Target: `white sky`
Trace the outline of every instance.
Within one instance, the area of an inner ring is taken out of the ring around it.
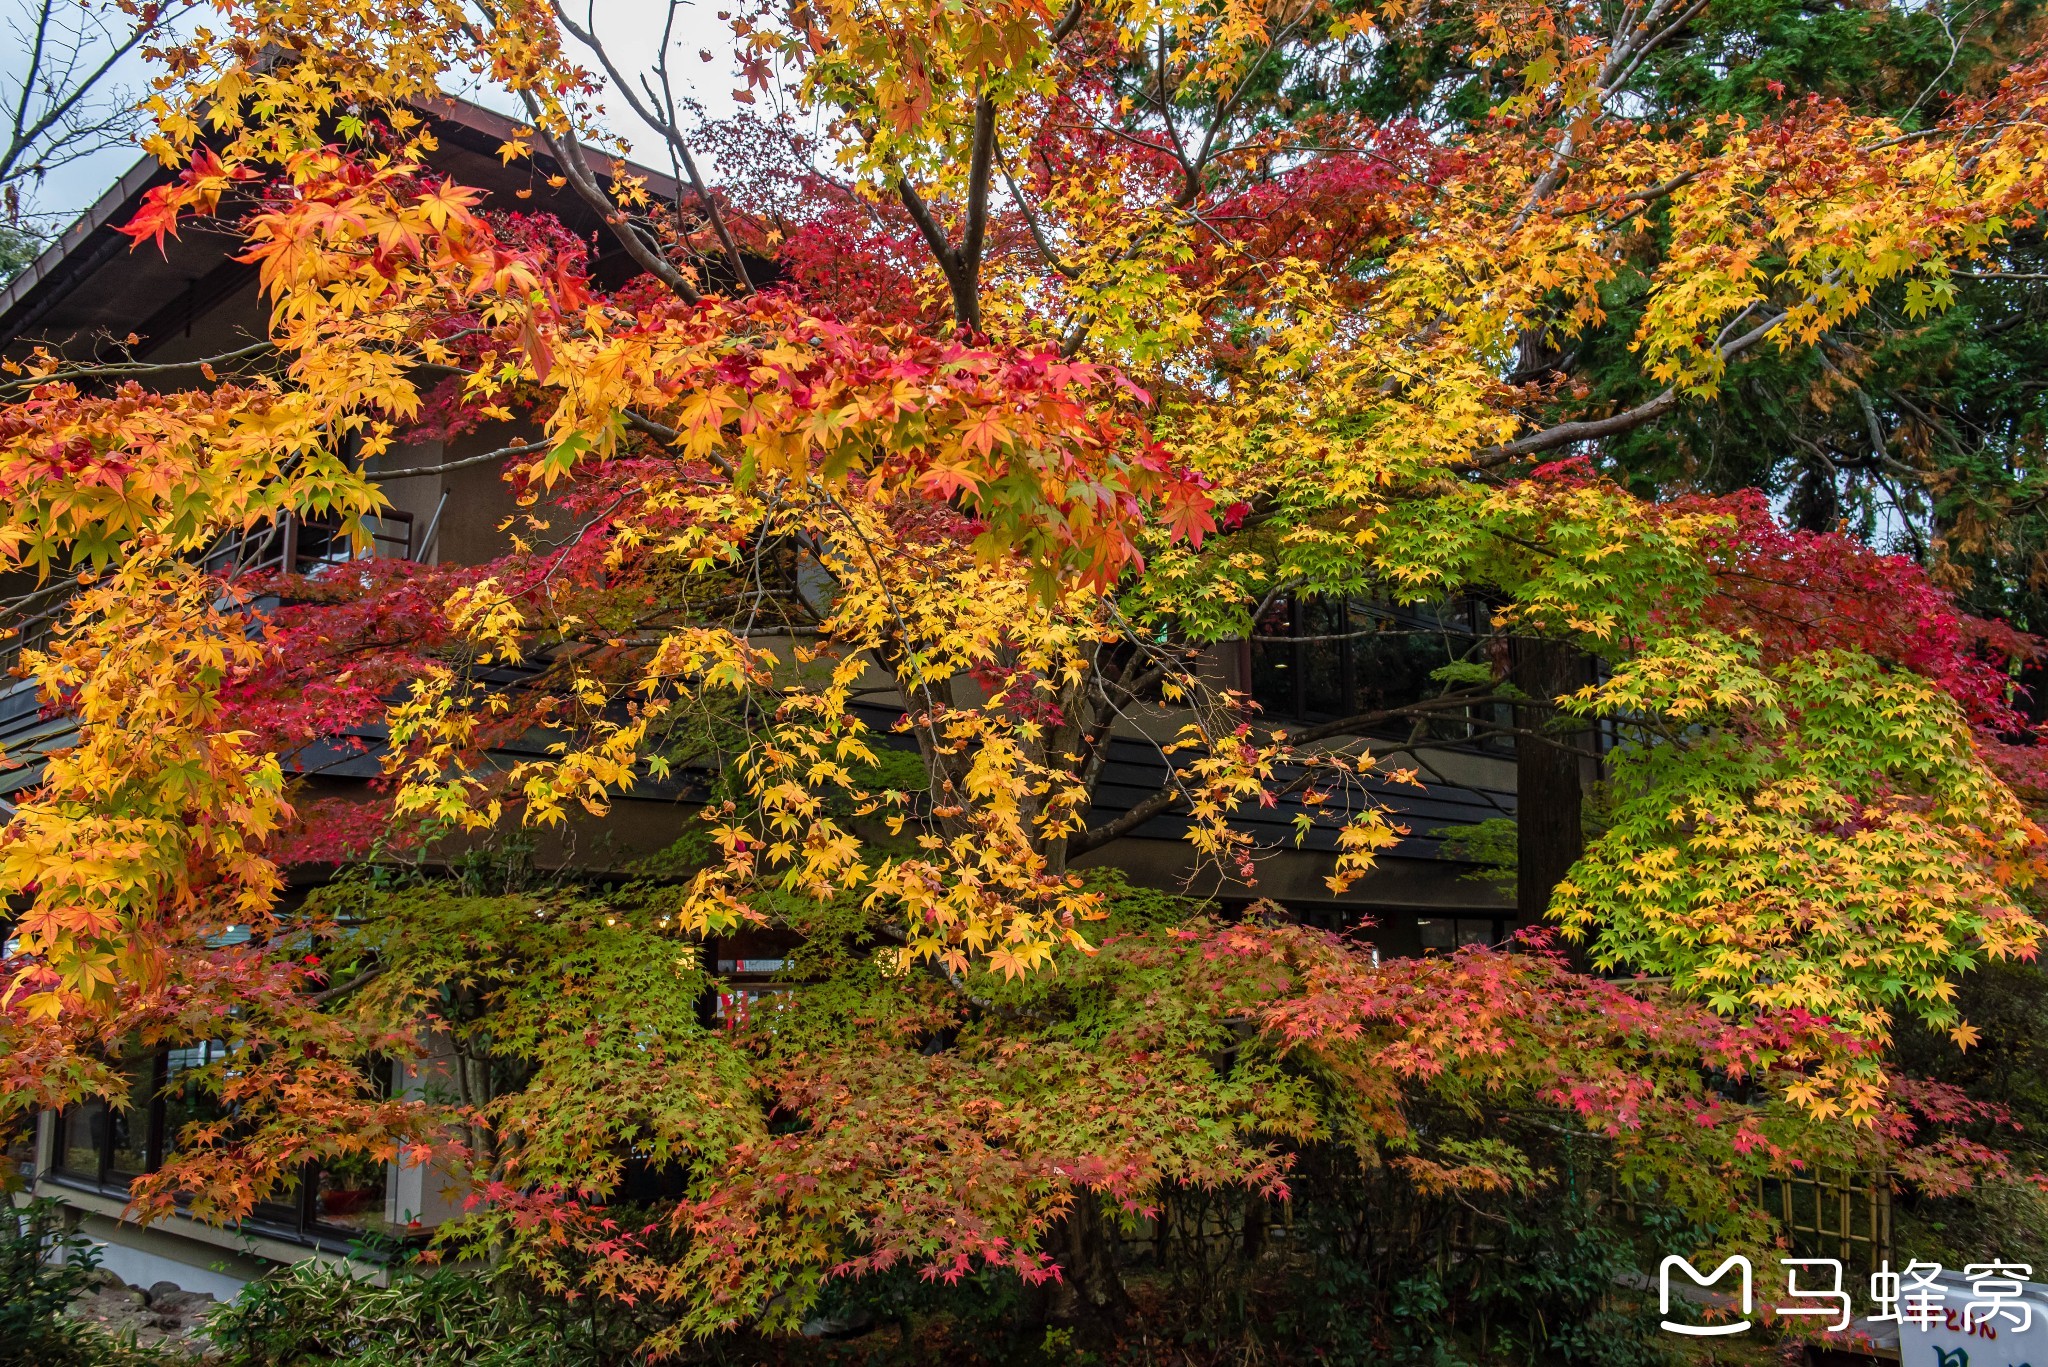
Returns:
[[[711,119],[728,117],[738,108],[731,94],[739,86],[732,31],[717,15],[731,0],[679,0],[671,69]],[[22,186],[23,198],[45,227],[59,226],[89,205],[141,155],[139,148],[123,145],[56,169],[40,183]],[[669,0],[579,0],[594,9],[597,35],[609,45],[622,68],[636,55],[651,61],[662,30]],[[669,166],[668,156],[658,139],[635,120],[625,102],[614,94],[603,100],[609,126],[630,138],[636,157],[661,170]],[[11,102],[27,54],[22,44],[0,29],[0,91]],[[518,114],[517,102],[491,89],[459,88],[449,91],[511,115]],[[131,97],[146,89],[150,71],[138,56],[119,69],[118,83]],[[23,0],[0,0],[0,14],[17,14]],[[699,60],[699,50],[713,54],[709,63]],[[700,166],[709,159],[699,152]]]

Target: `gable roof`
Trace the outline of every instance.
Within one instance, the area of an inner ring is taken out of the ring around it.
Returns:
[[[253,278],[255,268],[232,260],[238,240],[196,223],[158,248],[137,246],[117,230],[134,216],[148,191],[173,179],[174,172],[147,155],[135,163],[0,292],[0,345],[12,350],[38,342],[59,343],[100,334],[118,338],[134,333],[143,352]],[[554,163],[543,155],[506,165],[498,151],[523,124],[465,99],[443,98],[418,106],[430,122],[439,145],[429,159],[436,169],[508,206],[547,209],[573,231],[586,236],[603,232],[601,217],[571,191],[547,184]],[[674,201],[683,189],[671,175],[629,162],[624,169],[645,180],[652,195]],[[593,252],[593,273],[624,254],[605,237]],[[585,148],[586,163],[601,177],[610,176],[613,158]]]

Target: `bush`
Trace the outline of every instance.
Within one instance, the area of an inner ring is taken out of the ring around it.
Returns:
[[[66,1310],[95,1284],[100,1251],[92,1241],[65,1228],[59,1204],[45,1199],[13,1208],[12,1218],[0,1222],[0,1367],[118,1367],[170,1361],[167,1357],[114,1339],[95,1327],[67,1317]]]
[[[473,1273],[447,1269],[397,1277],[387,1287],[353,1276],[345,1269],[309,1260],[249,1285],[238,1299],[214,1312],[204,1332],[215,1346],[220,1367],[311,1367],[315,1363],[353,1367],[606,1367],[630,1361],[641,1334],[624,1307],[587,1301],[574,1306],[529,1300]]]

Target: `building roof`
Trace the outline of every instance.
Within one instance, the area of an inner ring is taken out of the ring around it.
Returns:
[[[149,190],[172,179],[174,172],[145,155],[0,291],[0,337],[9,350],[40,342],[65,344],[99,335],[118,340],[134,333],[143,350],[177,331],[253,278],[254,268],[236,261],[223,232],[196,223],[161,248],[140,248],[117,230],[134,216]],[[498,150],[522,126],[518,121],[465,100],[444,98],[422,105],[440,145],[431,158],[437,169],[508,203],[529,191],[531,207],[549,210],[573,231],[588,236],[602,231],[601,217],[571,191],[547,184],[553,161],[541,156],[507,166]],[[631,162],[626,165],[658,198],[675,199],[682,188],[672,176]],[[595,272],[623,254],[607,237],[592,254]],[[611,157],[585,149],[592,171],[607,177],[615,166]]]

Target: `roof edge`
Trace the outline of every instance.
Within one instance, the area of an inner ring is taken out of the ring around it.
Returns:
[[[160,178],[168,180],[169,172],[153,157],[144,155],[0,291],[0,334],[13,335],[13,317],[31,297],[45,285],[62,277],[68,264],[98,230],[108,225],[124,208]]]
[[[10,343],[36,321],[32,307],[37,298],[62,289],[66,276],[77,270],[97,268],[99,260],[78,266],[82,250],[128,206],[154,185],[170,179],[172,170],[145,154],[0,290],[0,343]],[[446,94],[411,102],[431,120],[506,142],[524,123],[467,99]],[[593,174],[609,181],[616,168],[643,179],[658,196],[680,200],[683,186],[668,173],[584,147],[584,160]],[[536,152],[535,161],[552,163],[552,159]]]

